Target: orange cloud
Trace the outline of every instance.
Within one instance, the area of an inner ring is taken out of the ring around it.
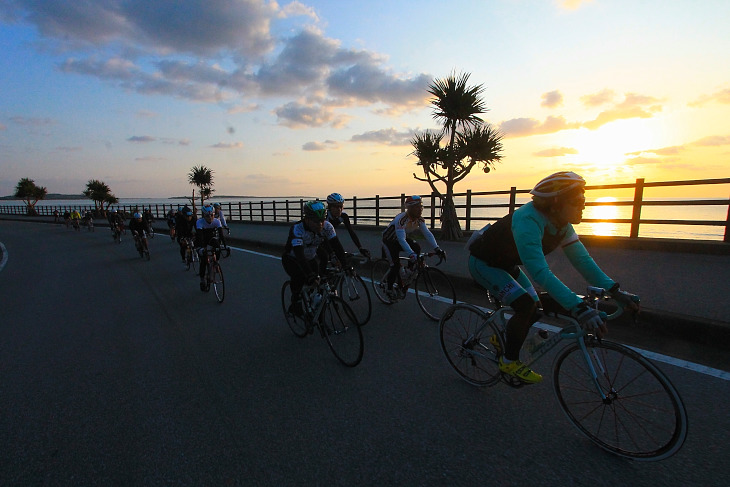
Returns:
[[[698,99],[692,102],[688,103],[689,106],[694,107],[699,107],[708,104],[712,103],[717,104],[730,104],[730,88],[726,88],[712,94],[700,96]]]

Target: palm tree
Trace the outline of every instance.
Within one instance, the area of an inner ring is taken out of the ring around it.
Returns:
[[[213,185],[213,171],[209,168],[202,165],[198,166],[194,166],[188,175],[188,180],[190,184],[198,187],[201,200],[201,206],[204,206],[205,199],[209,199],[214,191],[212,187]],[[193,191],[193,198],[194,200],[194,189]],[[195,206],[195,204],[193,200],[193,206]],[[194,207],[192,211],[196,211]]]
[[[112,194],[109,185],[100,180],[92,179],[87,182],[86,188],[83,192],[84,196],[94,201],[95,209],[95,214],[98,214],[100,209],[103,209],[103,204]]]
[[[46,187],[37,186],[33,180],[28,178],[22,178],[17,184],[14,196],[21,199],[26,203],[28,215],[36,215],[35,205],[39,201],[44,199],[47,195],[47,191]]]
[[[444,240],[458,240],[462,235],[454,203],[454,185],[465,178],[477,164],[481,164],[484,172],[489,173],[494,164],[502,159],[502,134],[481,119],[478,115],[487,111],[482,95],[484,90],[483,85],[468,86],[469,73],[458,75],[452,73],[447,79],[435,79],[427,91],[435,97],[431,100],[433,116],[442,126],[440,133],[426,132],[415,135],[411,142],[415,150],[411,153],[418,158],[417,165],[421,167],[425,177],[414,176],[417,180],[427,182],[442,201],[442,230],[440,238]],[[445,135],[449,141],[445,147],[441,145]],[[443,184],[445,191],[441,191],[437,188],[436,183]]]

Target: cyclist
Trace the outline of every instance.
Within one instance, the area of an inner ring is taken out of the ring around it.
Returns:
[[[150,234],[152,231],[152,227],[154,220],[154,218],[150,208],[143,210],[143,218],[147,224],[149,228]]]
[[[300,297],[301,290],[304,284],[311,284],[317,281],[320,275],[325,275],[329,253],[333,250],[340,263],[345,263],[345,252],[332,224],[326,220],[327,211],[324,204],[318,201],[309,201],[304,205],[302,220],[291,226],[282,259],[284,269],[291,279],[292,304],[290,303],[289,311],[300,316],[302,312]]]
[[[540,382],[543,377],[519,361],[519,353],[531,326],[539,317],[537,310],[539,299],[532,283],[518,266],[522,265],[537,283],[587,330],[596,333],[600,338],[606,332],[605,315],[590,307],[558,279],[549,269],[545,256],[560,246],[571,263],[589,283],[609,290],[615,299],[634,309],[638,309],[638,298],[619,289],[619,284],[608,277],[596,264],[580,241],[572,225],[580,223],[585,205],[585,179],[573,172],[558,172],[543,179],[531,191],[533,200],[488,227],[468,245],[470,253],[469,264],[470,273],[480,285],[491,292],[502,304],[509,305],[515,312],[506,325],[506,340],[504,354],[500,356],[499,367],[500,371],[528,383]],[[492,337],[492,345],[498,345],[496,337]]]
[[[116,210],[112,210],[109,214],[108,220],[109,222],[110,228],[114,236],[115,230],[121,233],[121,228],[123,224],[123,218],[121,214]]]
[[[327,198],[327,220],[332,224],[335,229],[341,224],[344,224],[345,228],[349,234],[353,242],[357,247],[360,253],[365,257],[370,258],[370,252],[364,248],[353,229],[348,215],[343,211],[344,203],[344,199],[340,193],[332,193]]]
[[[180,247],[180,253],[183,263],[185,263],[185,253],[188,246],[186,240],[186,239],[194,237],[194,230],[196,222],[193,219],[193,212],[187,206],[177,213],[175,221],[175,227],[174,227],[177,240]]]
[[[67,228],[68,228],[70,223],[71,217],[71,212],[68,210],[66,210],[63,215],[64,222]]]
[[[90,210],[86,210],[84,213],[83,218],[84,225],[88,227],[92,224],[93,220],[92,214]]]
[[[210,205],[206,205],[201,209],[202,217],[196,221],[195,228],[195,246],[200,258],[199,273],[201,291],[207,291],[208,289],[205,279],[205,275],[207,267],[207,260],[204,253],[206,246],[210,245],[215,249],[217,259],[220,257],[220,244],[219,237],[222,226],[220,220],[214,218],[214,208]]]
[[[59,213],[58,209],[55,209],[53,212],[54,219],[54,223],[57,223],[59,219]]]
[[[80,222],[81,216],[78,210],[74,209],[71,213],[70,216],[73,226],[76,230],[80,230]]]
[[[169,228],[170,238],[174,240],[175,238],[175,234],[176,216],[179,210],[177,209],[171,208],[168,212],[166,216],[168,228]]]
[[[221,203],[213,203],[214,213],[214,218],[218,219],[221,223],[223,229],[225,229],[227,234],[230,235],[230,230],[227,225],[225,217],[221,208]],[[220,233],[221,245],[223,248],[227,248],[227,246],[222,230]],[[228,252],[230,255],[230,248]]]
[[[138,252],[142,251],[142,240],[150,230],[149,225],[147,221],[143,219],[143,215],[138,212],[134,212],[133,216],[128,225],[130,231],[134,237],[135,247]]]
[[[392,300],[398,295],[394,287],[397,280],[400,287],[400,266],[399,251],[405,251],[409,256],[409,265],[414,265],[420,252],[420,245],[406,236],[416,230],[420,230],[423,235],[439,257],[446,259],[446,253],[440,248],[421,215],[423,210],[422,199],[418,194],[406,198],[405,204],[406,210],[396,216],[383,233],[382,242],[383,255],[390,261],[390,270],[387,277],[387,288],[386,292]]]

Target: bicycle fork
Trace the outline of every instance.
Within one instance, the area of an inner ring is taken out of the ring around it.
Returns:
[[[580,337],[578,340],[580,348],[584,356],[593,383],[600,395],[604,404],[611,404],[617,393],[611,384],[605,367],[600,357],[599,357],[595,347],[594,346],[590,352],[586,346],[584,337]],[[596,370],[596,366],[598,367],[600,374],[607,379],[608,385],[610,388],[610,396],[606,395],[598,380],[598,373]]]

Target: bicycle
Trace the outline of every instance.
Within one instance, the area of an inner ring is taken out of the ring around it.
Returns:
[[[685,441],[688,425],[687,413],[681,397],[666,375],[640,354],[621,344],[601,339],[583,330],[575,319],[562,310],[551,310],[565,325],[560,332],[541,342],[532,350],[523,350],[524,363],[529,367],[565,339],[572,341],[558,353],[553,363],[553,387],[560,406],[572,424],[598,446],[611,453],[634,460],[653,461],[665,459],[677,452]],[[506,306],[487,313],[472,305],[461,303],[448,309],[440,322],[441,347],[449,363],[465,381],[478,386],[491,386],[501,381],[513,387],[522,387],[524,383],[499,371],[498,361],[504,349],[506,314],[513,311]],[[599,303],[609,299],[606,290],[589,286],[586,301],[597,308]],[[623,307],[614,302],[618,307],[607,319],[612,321],[623,312]]]
[[[143,231],[141,235],[135,231],[134,236],[135,247],[139,254],[142,259],[149,261],[150,259],[150,253],[146,233]]]
[[[399,257],[401,264],[399,280],[395,285],[395,296],[389,296],[387,281],[387,277],[391,267],[389,259],[382,258],[375,261],[372,267],[372,285],[376,295],[381,302],[389,305],[403,299],[407,296],[408,288],[413,284],[416,301],[423,312],[432,320],[439,321],[444,312],[452,305],[456,303],[456,293],[453,285],[446,275],[440,270],[426,265],[425,258],[438,255],[434,252],[418,254],[415,266],[411,267],[409,259],[405,257]],[[436,265],[440,265],[444,258],[440,257]]]
[[[344,299],[336,294],[336,290],[325,280],[315,285],[303,287],[300,294],[300,301],[295,303],[292,299],[291,282],[287,281],[283,284],[281,293],[282,305],[286,320],[291,330],[296,336],[301,338],[313,333],[315,327],[319,330],[321,337],[326,340],[331,351],[342,364],[349,367],[355,367],[361,362],[364,348],[362,331],[357,317]]]
[[[358,320],[360,326],[364,326],[369,320],[372,312],[372,303],[368,288],[364,281],[358,274],[355,268],[355,264],[363,264],[369,261],[369,258],[363,256],[346,253],[347,263],[351,271],[333,266],[328,266],[327,271],[328,271],[327,280],[331,283],[331,287],[337,291],[339,296],[343,298],[351,308]]]
[[[205,276],[206,288],[206,292],[209,291],[212,285],[214,292],[218,302],[223,303],[225,296],[225,284],[222,269],[219,262],[217,246],[210,243],[205,246],[204,255],[206,259],[206,271]]]
[[[80,231],[80,223],[78,218],[72,218],[72,225],[75,231]]]
[[[90,232],[94,232],[95,231],[93,221],[94,220],[90,218],[86,220],[85,225],[87,226],[87,230]]]
[[[197,252],[195,252],[194,247],[193,239],[189,237],[184,239],[186,247],[185,254],[185,261],[188,271],[192,267],[193,271],[195,271],[199,260]]]
[[[113,240],[117,243],[121,243],[121,232],[120,228],[118,224],[113,224],[111,225],[111,229]]]

